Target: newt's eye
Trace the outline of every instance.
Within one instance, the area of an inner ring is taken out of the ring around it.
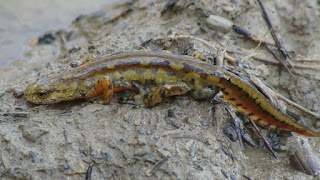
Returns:
[[[48,92],[46,90],[42,90],[37,93],[38,97],[43,98],[45,98],[47,96]]]

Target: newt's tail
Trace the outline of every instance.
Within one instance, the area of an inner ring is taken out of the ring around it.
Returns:
[[[273,105],[271,103],[265,96],[254,87],[249,84],[240,78],[226,71],[226,78],[221,77],[220,81],[217,83],[223,93],[225,99],[234,106],[242,113],[246,116],[260,125],[272,129],[278,129],[295,132],[302,135],[312,137],[320,137],[320,133],[315,132],[307,127],[303,125],[297,123],[293,120],[287,116],[283,114],[280,110]]]

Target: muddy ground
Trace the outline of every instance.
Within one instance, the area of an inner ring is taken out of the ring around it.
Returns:
[[[238,61],[238,72],[248,72],[272,87],[282,95],[315,112],[319,112],[320,104],[320,85],[319,62],[298,61],[294,59],[320,59],[320,47],[320,9],[317,1],[303,1],[293,0],[275,1],[265,0],[264,4],[281,38],[293,57],[292,63],[307,66],[312,68],[294,68],[295,81],[286,70],[276,65],[255,60],[250,54],[276,61],[265,46],[241,37],[232,30],[224,33],[209,26],[206,20],[210,15],[217,15],[230,20],[235,24],[245,28],[262,39],[273,42],[258,5],[252,0],[215,1],[209,0],[187,0],[165,1],[159,0],[149,1],[137,0],[104,8],[92,14],[80,16],[65,30],[53,31],[29,42],[33,49],[25,55],[30,57],[30,62],[20,61],[15,63],[16,67],[0,72],[0,177],[4,179],[85,179],[89,165],[92,165],[91,179],[319,179],[318,173],[309,175],[294,169],[288,158],[296,148],[307,147],[313,154],[312,159],[316,161],[320,154],[318,138],[309,138],[294,134],[278,134],[280,144],[277,152],[278,161],[265,149],[255,132],[245,119],[240,116],[256,146],[251,148],[245,141],[243,150],[240,146],[238,140],[232,141],[222,132],[225,126],[234,122],[227,110],[234,114],[235,109],[225,102],[217,104],[208,102],[198,102],[189,97],[178,97],[169,99],[153,109],[126,104],[118,104],[117,99],[128,94],[128,92],[117,94],[110,105],[105,105],[82,101],[75,101],[56,104],[35,106],[26,102],[22,94],[25,87],[41,76],[66,70],[78,65],[89,55],[103,56],[115,52],[140,48],[165,50],[179,54],[190,55],[196,52],[202,54],[208,63],[214,63],[218,51],[198,40],[203,40],[215,47],[222,49],[226,48],[245,52],[247,55],[227,53]],[[319,124],[315,118],[291,107],[287,110],[301,123],[317,131]],[[261,127],[262,134],[268,136],[273,132]]]

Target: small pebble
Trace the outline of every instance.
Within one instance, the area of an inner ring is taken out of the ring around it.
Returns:
[[[196,141],[194,141],[191,146],[189,155],[192,157],[195,157],[196,151]]]
[[[148,129],[147,134],[148,136],[152,136],[155,132],[155,130],[153,129],[149,130]]]
[[[23,91],[15,90],[14,90],[13,94],[15,98],[21,98],[23,96],[24,92]]]
[[[266,138],[270,145],[274,150],[281,150],[280,147],[280,140],[275,134],[271,134],[267,137]]]
[[[183,125],[179,123],[173,118],[168,118],[167,121],[167,123],[177,128],[179,128]]]
[[[235,142],[236,141],[238,140],[238,136],[235,129],[232,127],[233,126],[229,124],[223,127],[223,132],[230,140]]]
[[[121,142],[122,144],[126,142],[125,141],[122,137],[120,140],[120,144]]]
[[[313,175],[317,174],[318,171],[319,173],[320,167],[319,162],[317,157],[312,153],[311,149],[308,148],[304,146],[298,148],[290,155],[289,160],[290,158],[290,163],[295,169],[304,173],[308,175]]]
[[[138,127],[140,126],[137,127],[139,132],[141,135],[145,135],[146,133],[146,129],[143,127]]]
[[[34,159],[35,157],[36,159],[36,153],[32,151],[29,152],[29,157]]]
[[[70,167],[69,163],[66,163],[63,168],[65,170],[71,169],[70,168]]]
[[[213,15],[211,15],[206,19],[208,27],[212,29],[223,33],[227,33],[232,29],[233,23],[233,22],[225,18],[219,16]]]
[[[230,173],[230,179],[233,180],[237,180],[236,176],[234,174]]]
[[[30,115],[30,113],[28,112],[6,112],[8,113],[4,113],[3,116],[10,116],[14,117],[21,118],[29,117]]]
[[[78,62],[71,62],[70,65],[70,67],[74,68],[79,66],[81,64]]]
[[[106,152],[102,152],[103,156],[104,159],[107,160],[111,160],[111,156]]]
[[[68,141],[69,134],[67,130],[64,130],[63,132],[65,140]]]
[[[256,147],[257,146],[251,137],[248,133],[247,130],[243,129],[241,131],[241,135],[243,139],[248,145],[252,147]]]

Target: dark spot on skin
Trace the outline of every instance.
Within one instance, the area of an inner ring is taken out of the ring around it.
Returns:
[[[220,88],[221,91],[225,91],[225,88]]]
[[[195,79],[193,78],[191,78],[190,81],[191,84],[194,84],[195,83]]]
[[[133,80],[132,82],[138,85],[141,85],[141,81],[139,80]]]
[[[236,99],[237,98],[232,98],[234,97],[228,99],[231,101],[235,101]]]
[[[287,124],[285,121],[280,121],[280,124],[284,125]]]
[[[248,108],[244,106],[244,107],[241,108],[246,109]]]
[[[207,78],[208,76],[208,75],[205,71],[201,71],[203,72],[197,72],[201,75],[200,76],[204,82]]]
[[[85,97],[86,95],[86,93],[82,91],[80,92],[80,96]]]
[[[259,122],[263,119],[259,118],[255,121]]]
[[[227,91],[222,92],[226,95],[229,95],[229,92]]]
[[[253,113],[249,113],[248,116],[253,116],[255,114]]]
[[[145,83],[151,85],[156,84],[154,79],[148,79],[144,81],[147,82]]]
[[[236,104],[236,106],[243,106],[241,105],[243,104],[240,103]]]
[[[211,89],[214,89],[214,87],[215,86],[211,85],[206,86]]]

